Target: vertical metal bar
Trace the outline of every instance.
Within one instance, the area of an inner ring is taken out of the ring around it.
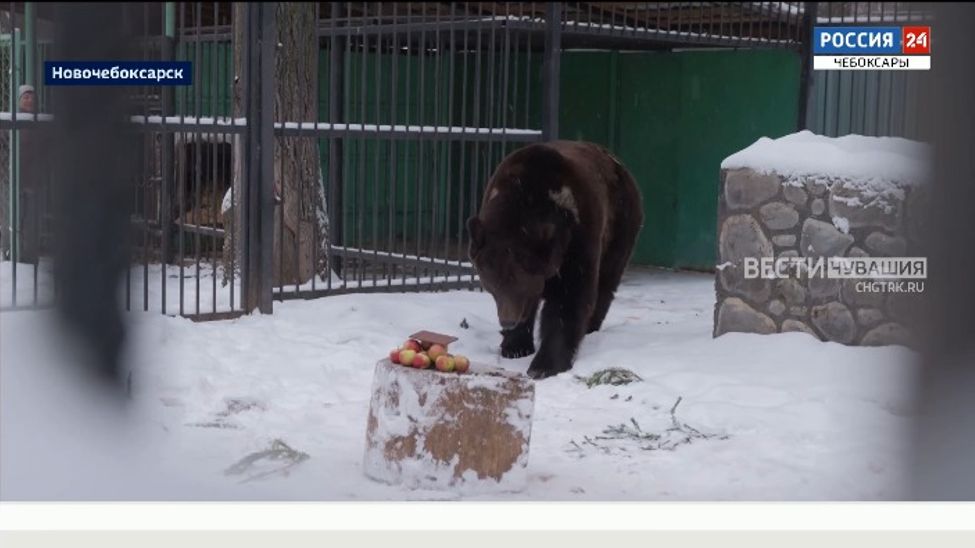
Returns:
[[[465,192],[466,186],[463,182],[466,165],[466,151],[468,147],[468,142],[462,133],[459,142],[460,148],[459,152],[458,181],[458,216],[457,251],[458,257],[463,257],[464,228],[467,214],[475,214],[473,210],[465,209]],[[469,30],[464,29],[462,50],[463,62],[461,81],[460,108],[461,107],[460,126],[466,128],[467,124],[468,82],[469,53],[468,48],[468,42]],[[468,13],[468,3],[465,3],[464,12]],[[458,282],[461,277],[458,273]]]
[[[818,8],[818,2],[806,2],[803,19],[803,38],[800,51],[800,82],[797,129],[808,129],[807,116],[809,99],[813,82],[811,71],[811,57],[813,36],[813,27],[814,15]]]
[[[449,135],[447,143],[446,172],[445,180],[446,188],[446,195],[444,201],[444,209],[445,215],[443,228],[444,242],[443,257],[446,263],[449,259],[450,229],[451,214],[455,213],[457,218],[461,217],[461,211],[452,212],[451,192],[453,184],[456,179],[453,175],[452,153],[455,143],[461,143],[453,135]],[[456,4],[452,4],[450,16],[449,29],[448,87],[447,124],[448,128],[455,128],[454,115],[455,67],[456,54],[457,56],[454,22],[456,18]],[[444,272],[444,280],[449,282],[449,272]],[[460,261],[458,257],[458,265]]]
[[[398,61],[400,54],[399,37],[397,33],[399,23],[398,10],[398,3],[392,3],[392,18],[393,30],[391,40],[391,60],[390,127],[394,128],[398,123],[397,114],[397,106],[399,101],[398,78]],[[397,148],[395,139],[389,139],[389,206],[388,210],[389,218],[387,249],[391,253],[396,252],[395,233],[397,202],[397,186],[398,182],[397,163]],[[396,273],[396,264],[391,262],[391,269],[387,281],[387,287],[391,287]]]
[[[449,29],[453,18],[451,12],[441,13],[441,8],[437,7],[438,20],[444,22],[437,27],[448,29],[446,34],[442,31],[438,31],[438,70],[441,76],[441,83],[438,95],[440,99],[440,124],[452,132],[454,127],[452,110],[453,78],[453,36]],[[443,250],[440,256],[446,264],[449,259],[449,244],[451,228],[452,211],[450,207],[452,178],[450,173],[452,148],[454,144],[454,135],[449,133],[443,138],[438,140],[438,163],[437,161],[439,198],[437,202],[439,236],[442,240]],[[436,273],[445,284],[449,279],[449,269]]]
[[[131,264],[127,263],[125,269],[125,311],[131,311],[132,289],[131,279],[132,271]],[[138,175],[138,169],[133,169],[133,176],[133,180],[126,181],[127,185],[127,191],[132,191],[130,206],[133,212],[138,211],[137,205],[137,201],[139,182],[134,180]],[[123,10],[123,18],[127,19],[129,15],[129,9],[134,9],[127,5]],[[133,229],[130,218],[125,228],[128,232]],[[130,258],[133,250],[129,249],[128,251]],[[131,245],[135,245],[133,240]],[[144,91],[145,86],[141,87]]]
[[[677,29],[678,37],[682,39],[683,31],[682,23],[683,15],[683,4],[673,4],[674,8],[677,12]]]
[[[430,212],[431,221],[429,242],[427,254],[431,258],[436,256],[436,251],[439,247],[436,240],[441,232],[439,220],[440,212],[440,186],[443,182],[441,178],[441,159],[443,140],[438,138],[431,141],[432,173],[431,179],[433,183],[431,191],[432,196]],[[435,135],[441,125],[443,112],[441,92],[442,88],[442,51],[440,23],[440,4],[435,2],[434,25],[435,30],[434,45],[435,53],[432,57],[434,63],[433,76],[433,98],[434,104],[433,131]],[[435,269],[430,273],[435,276],[439,276],[439,272]]]
[[[168,278],[166,274],[167,266],[172,260],[170,245],[172,241],[172,234],[171,198],[173,187],[173,162],[175,134],[162,131],[160,137],[162,141],[161,149],[159,226],[160,230],[160,269],[161,313],[166,315],[167,283]],[[162,37],[161,49],[162,61],[172,61],[175,57],[175,33],[176,13],[175,2],[166,2],[163,7],[164,33]],[[173,114],[175,107],[173,90],[171,86],[163,86],[161,92],[162,102],[160,112],[164,127],[166,117]]]
[[[543,69],[544,87],[543,126],[542,124],[543,139],[547,141],[557,140],[559,131],[558,119],[559,113],[559,93],[561,38],[560,15],[560,4],[556,2],[549,2],[546,7],[545,55]]]
[[[876,79],[877,83],[874,114],[874,119],[875,135],[879,136],[883,135],[881,128],[880,106],[883,92],[883,75],[879,73]],[[885,16],[885,3],[881,1],[880,8],[880,22],[884,23],[886,19]]]
[[[277,36],[276,31],[276,5],[272,3],[264,3],[261,10],[260,47],[260,94],[259,101],[260,123],[258,136],[261,179],[260,190],[260,214],[261,218],[260,245],[260,277],[259,294],[260,312],[271,315],[273,309],[272,245],[273,231],[273,192],[274,136],[273,132],[274,76]]]
[[[227,135],[230,146],[229,186],[230,200],[230,211],[234,216],[233,226],[234,230],[231,248],[229,252],[230,260],[230,293],[229,297],[230,310],[235,310],[236,280],[238,254],[237,250],[242,248],[240,235],[244,233],[244,225],[240,222],[241,216],[235,213],[243,209],[239,194],[243,178],[242,168],[236,176],[240,179],[236,185],[234,181],[236,165],[244,165],[242,158],[239,163],[235,156],[243,153],[243,148],[237,149],[241,138],[240,134]],[[236,68],[233,61],[234,55],[234,33],[231,34],[230,46],[225,57],[226,63],[230,68],[228,72],[228,98],[227,111],[232,123],[237,124],[234,118],[235,110],[233,105],[235,80],[234,72]],[[231,25],[233,17],[233,11],[231,7]],[[241,283],[241,289],[245,285]],[[241,65],[245,64],[242,60]]]
[[[481,70],[483,62],[482,33],[478,30],[475,49],[476,53],[474,91],[474,97],[472,105],[473,126],[479,130],[480,126],[482,109],[481,98],[482,81]],[[471,211],[476,211],[478,180],[480,176],[480,152],[481,144],[479,140],[474,140],[472,146],[470,183],[469,190]],[[478,1],[478,10],[479,16],[483,16],[483,8],[482,3]]]
[[[272,173],[277,166],[277,171],[274,175],[273,188],[273,206],[277,223],[277,241],[272,244],[276,246],[278,282],[277,292],[279,300],[283,301],[285,278],[285,270],[284,266],[285,248],[284,238],[286,230],[284,222],[285,209],[284,205],[289,198],[284,179],[284,162],[278,162],[276,166],[272,167]],[[285,141],[288,137],[274,135],[271,147],[276,155],[285,145]],[[281,120],[284,121],[284,115]]]
[[[419,65],[418,82],[419,86],[418,99],[418,123],[420,132],[417,137],[418,155],[416,177],[414,184],[415,194],[417,198],[417,210],[415,214],[417,220],[416,229],[415,256],[422,256],[421,250],[423,219],[423,203],[425,186],[424,181],[424,149],[422,137],[423,128],[426,121],[425,85],[426,51],[426,26],[421,26],[419,42]],[[418,265],[414,269],[414,277],[418,282],[421,270]],[[421,12],[425,15],[426,2],[421,2]]]
[[[507,119],[509,91],[508,84],[508,77],[510,66],[510,27],[506,26],[504,31],[502,60],[501,91],[502,98],[500,105],[499,121],[502,131],[499,154],[497,164],[506,156],[508,143],[507,138],[508,119]]]
[[[328,141],[329,192],[328,197],[329,221],[330,232],[326,250],[328,268],[342,276],[342,258],[332,254],[332,247],[343,243],[343,221],[342,217],[343,199],[342,195],[343,137],[331,136]],[[344,69],[345,38],[334,27],[339,24],[343,2],[332,2],[330,9],[333,29],[329,40],[329,111],[328,120],[333,125],[344,121],[343,113]],[[327,289],[333,289],[330,272],[327,281]]]
[[[273,309],[272,265],[273,209],[273,78],[275,47],[275,9],[272,4],[248,4],[247,39],[246,47],[248,100],[247,105],[248,215],[246,255],[248,277],[247,282],[247,308],[250,312],[256,307],[261,313],[270,314]]]
[[[196,2],[196,18],[197,31],[194,47],[194,71],[198,77],[194,81],[194,111],[197,121],[201,121],[202,111],[202,78],[203,74],[201,62],[203,45],[201,41],[202,17],[202,2]],[[193,200],[191,204],[192,209],[195,213],[195,224],[200,226],[201,194],[201,173],[202,169],[201,144],[204,134],[197,131],[194,135]],[[200,291],[201,287],[200,256],[200,230],[195,230],[193,235],[194,243],[195,275],[195,313],[200,314]]]
[[[356,278],[361,287],[363,280],[365,262],[362,257],[364,232],[365,200],[365,187],[367,183],[365,165],[365,159],[367,151],[367,143],[365,137],[365,124],[367,120],[366,106],[367,102],[367,86],[369,35],[363,34],[359,42],[361,50],[359,101],[359,120],[360,128],[357,141],[357,154],[359,167],[356,188],[356,194],[357,198],[355,211],[356,225],[356,236],[357,248],[359,253],[356,260]],[[363,1],[363,24],[367,22],[368,4]]]
[[[406,53],[405,57],[406,65],[405,98],[405,117],[404,124],[406,128],[410,128],[411,116],[411,100],[413,63],[410,52],[412,47],[412,20],[413,2],[407,2],[406,25]],[[403,211],[402,254],[407,255],[409,229],[408,220],[414,216],[410,214],[410,203],[408,190],[410,185],[411,164],[410,159],[412,148],[409,140],[404,140],[404,174]],[[405,264],[401,270],[401,284],[405,286],[406,282],[407,268]],[[414,192],[413,196],[414,200],[419,200]]]
[[[531,81],[536,72],[532,70],[532,32],[528,32],[526,36],[525,82],[525,101],[524,128],[532,128],[531,117]],[[591,4],[589,4],[590,16],[589,22],[591,20]],[[534,17],[534,3],[532,3],[532,13]]]
[[[315,219],[313,232],[311,291],[316,290],[320,257],[321,234],[326,228],[317,224],[323,220],[319,216],[318,207],[321,207],[325,217],[324,221],[328,222],[327,202],[323,203],[317,198],[326,199],[321,166],[320,147],[320,140],[316,134],[310,137],[314,141],[316,166],[314,172],[319,177],[314,186],[318,197],[312,201],[316,204]],[[314,40],[315,45],[314,50],[315,60],[314,64],[313,115],[313,120],[316,128],[321,120],[321,91],[320,87],[321,65],[321,39],[318,31],[321,23],[320,4],[316,1],[314,11],[314,36],[309,38]],[[327,263],[322,275],[330,278],[331,263]]]
[[[17,115],[20,110],[19,102],[17,96],[17,43],[19,39],[19,29],[14,28],[10,35],[10,78],[7,90],[7,102],[10,106],[11,120],[13,127],[10,131],[10,148],[8,154],[8,159],[10,167],[10,187],[7,205],[10,216],[8,221],[10,225],[10,301],[12,306],[17,306],[17,272],[19,237],[20,230],[17,211],[20,199],[17,171],[20,161],[17,151],[17,140],[19,129],[17,122]],[[8,13],[16,13],[13,2],[9,2]]]
[[[155,163],[155,152],[152,140],[152,132],[144,127],[144,131],[141,135],[143,143],[142,179],[141,186],[143,190],[142,216],[143,224],[142,228],[143,236],[142,242],[143,250],[143,275],[142,279],[143,297],[143,311],[148,311],[149,305],[149,295],[148,291],[149,279],[149,264],[150,230],[149,221],[151,178],[153,174],[149,167]],[[150,6],[147,4],[142,6],[143,14],[143,48],[142,52],[144,61],[150,59],[149,46],[150,27],[149,22]],[[144,117],[149,115],[148,97],[151,86],[143,86],[143,106],[142,111]]]
[[[211,227],[216,229],[219,212],[218,199],[220,153],[221,145],[220,133],[211,133],[211,173],[210,182],[211,186],[210,213],[209,218]],[[210,93],[211,103],[210,114],[216,122],[219,115],[217,101],[217,96],[221,88],[219,80],[219,42],[213,40],[210,44]],[[211,311],[215,313],[217,309],[217,283],[218,267],[217,238],[214,230],[210,235],[210,244],[212,289],[211,290],[212,307]],[[214,25],[219,24],[220,19],[219,2],[213,1]]]
[[[178,134],[184,137],[178,140],[179,146],[177,166],[177,198],[178,206],[176,218],[178,222],[178,257],[179,279],[179,314],[184,316],[185,279],[184,275],[185,241],[184,227],[185,223],[185,206],[186,166],[185,157],[187,148],[185,137],[189,134],[182,131]],[[186,107],[185,90],[180,96],[180,122],[185,122]],[[179,6],[180,29],[186,29],[185,21],[186,16],[184,3]]]
[[[376,41],[375,64],[375,81],[373,85],[375,100],[375,111],[374,115],[375,125],[374,143],[372,216],[371,215],[372,235],[371,246],[373,250],[372,273],[372,286],[376,285],[376,276],[378,268],[378,254],[379,242],[378,225],[380,220],[379,213],[379,198],[381,151],[381,139],[379,133],[379,127],[382,121],[381,93],[382,73],[382,56],[383,34],[377,34]],[[377,4],[377,10],[381,12],[382,4]]]
[[[498,65],[497,60],[498,55],[497,48],[497,40],[495,30],[495,25],[491,25],[489,43],[487,48],[488,54],[488,75],[486,113],[485,117],[486,123],[484,124],[490,131],[498,126],[495,120],[496,86]],[[479,177],[480,181],[484,181],[488,175],[489,177],[491,167],[494,165],[494,142],[492,136],[486,143],[486,154],[484,164],[485,176]]]

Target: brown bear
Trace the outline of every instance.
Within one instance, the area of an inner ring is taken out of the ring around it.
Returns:
[[[534,329],[536,313],[541,301],[545,303],[541,314],[540,345],[527,373],[536,380],[570,370],[583,335],[600,329],[629,260],[643,223],[642,196],[632,176],[614,156],[598,145],[582,142],[556,141],[528,145],[510,154],[498,166],[487,185],[479,213],[466,221],[470,236],[469,255],[482,285],[495,299],[502,334],[501,355],[510,359],[534,354]]]

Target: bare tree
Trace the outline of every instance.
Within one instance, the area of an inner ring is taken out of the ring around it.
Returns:
[[[299,284],[307,282],[315,275],[327,273],[326,254],[329,239],[328,220],[317,140],[309,137],[276,137],[274,149],[274,192],[275,196],[273,274],[274,284]],[[318,47],[315,3],[279,2],[276,9],[278,43],[276,49],[274,115],[275,122],[313,122],[317,120],[317,71]],[[243,85],[245,3],[235,3],[233,8],[234,62],[235,74],[233,114],[236,119],[243,115]],[[237,206],[225,210],[225,224],[228,228],[224,254],[226,262],[236,253],[236,264],[240,265],[239,244],[241,224]],[[239,202],[243,155],[242,148],[238,142],[235,146],[233,188],[235,202]]]

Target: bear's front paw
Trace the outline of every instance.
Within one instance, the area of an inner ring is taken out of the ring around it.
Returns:
[[[571,369],[572,365],[568,359],[561,359],[550,354],[543,354],[541,351],[533,360],[527,372],[528,376],[534,379],[539,380],[556,375]]]
[[[501,345],[501,353],[502,357],[510,359],[519,358],[531,355],[535,352],[533,337],[531,331],[525,330],[502,332],[503,337]]]

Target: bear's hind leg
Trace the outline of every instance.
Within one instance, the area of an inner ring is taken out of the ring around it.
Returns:
[[[616,238],[610,245],[600,267],[596,304],[588,325],[587,334],[599,330],[607,314],[630,258],[632,243],[623,238]]]

